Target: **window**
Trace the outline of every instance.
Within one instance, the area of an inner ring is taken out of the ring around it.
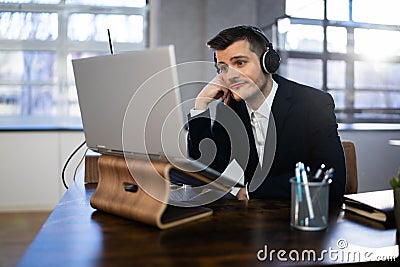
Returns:
[[[114,49],[119,52],[146,48],[147,38],[147,25],[148,9],[146,0],[28,0],[22,1],[0,0],[0,69],[0,127],[12,124],[27,127],[33,126],[36,128],[42,125],[58,127],[70,123],[80,126],[80,114],[73,75],[71,60],[76,58],[100,55],[110,53],[108,39],[108,28],[110,31]]]
[[[278,20],[276,24],[276,40],[278,49],[282,57],[282,66],[279,71],[287,77],[331,93],[336,103],[336,111],[339,122],[371,122],[400,123],[400,57],[400,18],[397,13],[398,0],[383,0],[377,5],[375,0],[286,0],[286,17]]]

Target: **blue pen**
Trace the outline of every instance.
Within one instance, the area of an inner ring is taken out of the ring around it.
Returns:
[[[295,173],[296,181],[298,185],[298,196],[299,202],[302,202],[302,198],[301,181],[300,168],[301,164],[299,161],[297,164],[296,162]]]
[[[333,176],[334,168],[331,168],[324,173],[324,178],[323,176],[322,182],[327,182],[329,178],[332,178]]]

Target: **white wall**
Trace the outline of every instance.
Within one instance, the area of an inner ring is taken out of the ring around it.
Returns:
[[[50,210],[57,204],[65,191],[61,179],[61,171],[66,160],[76,147],[84,140],[83,133],[79,131],[74,132],[40,131],[5,131],[0,133],[0,145],[1,149],[0,160],[0,211],[21,210]],[[74,157],[69,166],[66,173],[67,182],[70,183],[76,167],[84,151],[84,147],[81,152]]]

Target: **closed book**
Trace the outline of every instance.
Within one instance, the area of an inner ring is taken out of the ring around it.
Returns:
[[[394,201],[393,190],[382,190],[380,191],[375,191],[353,194],[348,194],[344,196],[344,210],[352,212],[365,217],[382,223],[388,227],[394,227],[395,223],[394,214]]]

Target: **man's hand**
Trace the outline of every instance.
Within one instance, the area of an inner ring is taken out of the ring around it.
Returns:
[[[199,110],[205,110],[208,108],[208,104],[212,102],[213,100],[222,98],[225,104],[228,104],[230,100],[231,94],[225,82],[221,79],[220,75],[218,75],[203,88],[196,98],[195,105],[194,109]]]
[[[246,187],[242,187],[244,188],[240,188],[237,194],[236,193],[236,197],[239,199],[237,200],[248,200],[247,192],[245,191],[247,191]]]

